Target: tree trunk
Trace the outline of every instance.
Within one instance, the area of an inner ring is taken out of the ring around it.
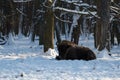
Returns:
[[[79,42],[80,32],[80,26],[79,25],[75,25],[77,26],[73,27],[73,30],[71,40],[73,42],[76,44],[80,43]]]
[[[95,40],[96,47],[99,51],[104,50],[102,49],[107,48],[109,50],[110,43],[110,39],[108,38],[110,38],[109,25],[110,12],[109,7],[110,0],[98,0],[97,4],[98,12],[98,16],[101,18],[97,19],[97,24],[95,30],[96,28],[95,33],[95,38],[96,42]]]
[[[54,42],[53,44],[54,36],[54,19],[53,10],[52,12],[51,8],[47,8],[45,14],[45,21],[46,21],[45,25],[44,38],[44,52],[45,52],[50,48],[54,48]],[[46,3],[47,6],[51,6],[52,4],[51,0],[48,0]]]
[[[18,36],[20,39],[22,36],[22,28],[23,20],[23,16],[24,15],[20,14],[19,19],[19,26],[18,24],[19,28],[18,31],[19,29]],[[21,2],[20,7],[20,8],[23,13],[24,6],[23,2],[22,4]]]
[[[61,39],[60,32],[59,23],[56,19],[56,24],[55,29],[57,42],[56,41],[56,45],[60,44],[62,40]]]

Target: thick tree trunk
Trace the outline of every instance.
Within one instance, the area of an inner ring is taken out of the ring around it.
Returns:
[[[98,0],[97,6],[98,10],[98,16],[101,18],[97,19],[97,23],[95,33],[95,38],[96,42],[95,40],[96,47],[100,52],[102,50],[106,47],[109,51],[109,49],[110,43],[109,45],[110,41],[110,38],[109,40],[110,35],[108,34],[110,34],[109,29],[109,19],[110,15],[109,12],[110,14],[109,8],[109,4],[110,0]]]
[[[53,44],[54,36],[54,18],[53,11],[49,8],[47,8],[45,14],[45,19],[46,23],[45,26],[44,39],[44,52],[45,52],[50,48],[54,48],[54,42]],[[46,3],[47,6],[51,6],[52,4],[51,0],[48,0]]]

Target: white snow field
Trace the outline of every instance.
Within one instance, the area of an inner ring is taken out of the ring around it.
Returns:
[[[117,54],[112,57],[111,57],[107,55],[107,51],[105,50],[101,52],[100,51],[101,55],[98,55],[96,60],[87,61],[79,60],[61,60],[59,61],[55,60],[55,56],[58,55],[57,50],[58,49],[50,49],[45,53],[42,51],[43,47],[38,45],[38,42],[32,43],[29,41],[29,38],[25,38],[19,39],[15,38],[17,39],[14,39],[13,44],[0,45],[0,80],[120,80],[120,57],[118,53],[120,53],[120,46],[117,46],[113,48],[111,52]],[[85,45],[92,49],[94,52],[98,52],[93,48],[93,40],[91,40],[85,41],[85,40],[79,44]]]

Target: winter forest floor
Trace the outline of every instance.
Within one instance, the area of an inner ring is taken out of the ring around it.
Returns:
[[[55,56],[58,54],[56,49],[50,49],[45,53],[42,51],[43,47],[38,45],[37,40],[35,43],[31,43],[29,40],[29,38],[24,38],[24,37],[20,39],[16,38],[12,44],[0,45],[0,80],[120,80],[120,55],[119,57],[120,51],[120,46],[114,46],[111,52],[113,53],[112,57],[111,57],[106,54],[107,52],[106,50],[102,51],[100,55],[97,55],[98,58],[95,60],[90,61],[76,60],[63,60],[59,61],[55,60]],[[78,44],[87,46],[90,48],[95,52],[97,53],[93,46],[93,40],[83,40],[81,39],[80,43]]]

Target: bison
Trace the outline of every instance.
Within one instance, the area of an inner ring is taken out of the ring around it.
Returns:
[[[59,57],[58,55],[56,58],[58,60],[76,60],[74,59],[83,60],[91,60],[96,59],[96,56],[94,52],[88,48],[87,47],[79,46],[76,44],[72,42],[64,40],[64,41],[61,42],[58,46]]]

